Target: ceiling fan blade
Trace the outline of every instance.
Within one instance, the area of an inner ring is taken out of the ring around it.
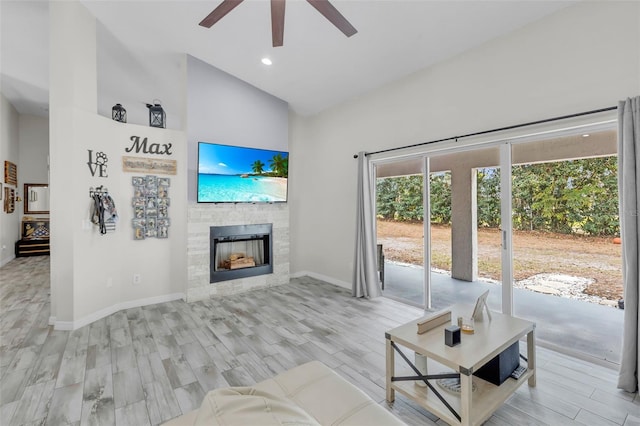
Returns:
[[[244,0],[223,0],[223,2],[219,5],[206,17],[198,24],[204,27],[209,28],[241,3]]]
[[[272,41],[273,47],[278,47],[283,45],[284,29],[285,7],[285,0],[271,0],[271,14],[272,36]]]
[[[353,35],[358,32],[337,9],[327,0],[307,0],[310,4],[328,20],[348,37]]]

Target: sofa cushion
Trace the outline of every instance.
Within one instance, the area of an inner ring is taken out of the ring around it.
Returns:
[[[325,365],[317,361],[313,361],[294,368],[250,387],[222,388],[207,393],[200,409],[169,421],[165,426],[220,425],[230,426],[237,425],[285,425],[289,426],[326,425],[346,425],[350,426],[379,425],[403,425],[405,424],[355,386],[351,384]]]
[[[314,418],[322,425],[362,425],[366,424],[385,425],[401,425],[405,424],[392,414],[374,401],[366,394],[320,362],[313,361],[294,368],[255,385],[255,389],[260,389],[273,394],[289,398]]]
[[[250,425],[273,426],[319,426],[319,424],[301,408],[297,406],[288,399],[274,395],[264,391],[249,387],[233,387],[214,390],[206,395],[200,408],[196,411],[170,422],[171,425],[178,425],[245,426]]]

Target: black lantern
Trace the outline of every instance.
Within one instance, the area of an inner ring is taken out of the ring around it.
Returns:
[[[149,110],[149,124],[151,127],[166,128],[166,115],[158,100],[154,100],[154,105],[146,104]]]
[[[127,116],[126,109],[121,106],[123,105],[119,104],[119,103],[112,107],[112,119],[119,122],[126,123],[127,121]]]

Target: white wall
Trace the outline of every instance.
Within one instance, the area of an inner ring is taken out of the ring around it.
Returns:
[[[199,141],[283,151],[289,151],[288,124],[288,103],[193,57],[187,56],[188,135],[189,201],[196,201],[197,160],[198,156],[197,145]]]
[[[0,92],[0,166],[4,174],[4,161],[10,161],[17,165],[19,162],[19,115],[16,110]],[[0,266],[4,265],[15,257],[14,246],[15,242],[19,239],[19,224],[20,218],[19,211],[16,204],[16,209],[12,214],[5,213],[4,208],[0,208]],[[19,189],[11,185],[7,186],[2,175],[2,200],[0,200],[0,204],[4,205],[4,187]]]
[[[72,112],[73,136],[63,164],[52,164],[53,173],[69,175],[65,188],[52,185],[52,195],[65,206],[52,211],[52,216],[64,215],[68,223],[66,236],[54,231],[59,220],[52,221],[52,261],[72,277],[69,282],[58,283],[58,290],[73,294],[72,300],[54,313],[56,328],[74,329],[124,308],[180,298],[184,297],[186,286],[186,155],[186,138],[183,132],[119,123],[105,117],[79,110]],[[133,211],[131,204],[133,195],[132,177],[148,174],[171,178],[169,217],[171,221],[168,239],[149,238],[144,240],[134,240],[132,227]],[[114,200],[119,216],[115,232],[102,235],[90,219],[92,201],[89,196],[90,188],[106,187]],[[176,160],[179,174],[165,175],[154,173],[123,172],[122,156]],[[172,144],[172,155],[147,155],[124,151],[131,146],[131,136],[147,137],[149,143]],[[106,177],[92,174],[88,164],[89,151],[105,153],[107,160]],[[65,260],[61,262],[63,247],[71,247],[71,252],[65,255]],[[133,284],[133,274],[139,274],[142,279],[140,284]]]
[[[310,118],[292,116],[291,150],[296,159],[290,171],[291,217],[291,274],[309,273],[330,278],[334,282],[351,287],[355,228],[356,162],[352,155],[362,150],[373,151],[557,116],[617,105],[618,100],[640,94],[640,2],[581,2],[513,33],[487,43],[480,47]]]
[[[72,215],[74,256],[74,324],[84,324],[124,307],[134,306],[183,297],[186,289],[185,249],[178,256],[172,248],[184,243],[183,238],[186,232],[186,174],[184,168],[186,161],[185,137],[183,132],[136,125],[118,123],[104,117],[77,111],[76,134],[77,147],[66,165],[76,178],[71,188],[67,188],[67,214]],[[149,238],[144,240],[134,240],[132,227],[133,209],[131,205],[133,194],[132,177],[147,175],[143,173],[123,172],[121,157],[125,156],[177,160],[178,175],[147,174],[171,178],[169,215],[171,222],[168,239]],[[88,190],[102,185],[107,187],[116,204],[119,217],[115,232],[101,235],[95,225],[89,223],[91,201]],[[172,144],[172,155],[150,155],[128,153],[124,150],[131,146],[130,136],[148,137],[148,143]],[[107,177],[92,176],[87,163],[89,149],[107,154]],[[139,274],[142,279],[140,284],[133,284],[133,274]]]
[[[186,137],[183,132],[115,122],[97,114],[95,20],[82,5],[76,2],[55,2],[50,5],[51,21],[51,54],[59,60],[51,61],[50,84],[51,223],[51,314],[57,328],[74,329],[121,309],[183,297],[186,283]],[[176,160],[178,174],[167,176],[171,179],[169,216],[171,224],[168,239],[134,240],[131,223],[133,212],[131,205],[133,193],[131,178],[147,174],[123,172],[122,156]],[[106,186],[114,200],[120,217],[115,232],[101,235],[96,226],[89,222],[91,204],[90,187]],[[131,136],[147,137],[149,143],[172,144],[171,154],[159,154],[125,152],[131,145]],[[92,173],[88,163],[90,150],[107,154],[106,175]],[[133,273],[142,276],[141,283],[133,285]],[[187,84],[178,82],[184,90]]]
[[[145,103],[153,103],[154,99],[159,99],[166,114],[165,128],[179,130],[184,129],[184,109],[183,100],[184,88],[182,84],[184,69],[184,53],[174,52],[161,55],[139,48],[134,51],[119,40],[100,23],[97,24],[97,64],[99,96],[98,101],[98,113],[111,119],[113,106],[120,102],[126,110],[128,123],[149,126],[149,114]]]

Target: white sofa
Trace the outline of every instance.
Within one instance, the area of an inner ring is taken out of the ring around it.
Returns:
[[[275,425],[350,425],[359,426],[382,425],[401,425],[405,424],[359,389],[341,377],[325,365],[316,360],[297,367],[250,387],[235,387],[213,390],[206,395],[200,408],[194,411],[173,419],[164,424],[168,426],[205,425],[241,425],[245,426],[252,425],[268,426]]]

